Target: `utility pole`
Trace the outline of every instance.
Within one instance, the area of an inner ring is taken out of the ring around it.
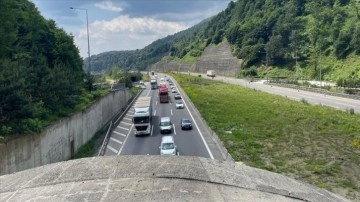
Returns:
[[[87,73],[90,77],[91,73],[91,68],[90,53],[90,49],[89,34],[88,16],[87,8],[80,8],[70,7],[70,9],[77,10],[84,10],[86,12],[86,16],[87,30],[87,35],[88,51],[88,66]]]

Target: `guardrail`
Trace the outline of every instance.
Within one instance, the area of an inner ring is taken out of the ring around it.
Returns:
[[[114,127],[118,126],[117,125],[120,121],[126,114],[130,108],[133,104],[135,100],[139,97],[143,90],[140,90],[137,94],[130,99],[130,101],[125,109],[123,109],[114,116],[110,122],[108,129],[101,147],[99,151],[98,156],[103,156],[105,152],[105,149],[108,143],[110,138],[109,133],[110,135],[110,131],[113,131]],[[115,119],[116,119],[114,122],[112,121]]]

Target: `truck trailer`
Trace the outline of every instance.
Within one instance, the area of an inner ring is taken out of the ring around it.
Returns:
[[[151,97],[145,96],[141,97],[139,97],[136,101],[134,105],[134,114],[132,119],[134,126],[135,130],[135,134],[136,136],[143,135],[147,135],[151,134],[152,124],[151,122],[152,118],[152,114]]]
[[[170,98],[167,85],[165,84],[167,83],[160,83],[160,85],[158,95],[160,102],[161,103],[166,103],[170,102]]]

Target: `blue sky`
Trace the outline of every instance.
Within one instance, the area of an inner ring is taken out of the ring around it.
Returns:
[[[83,58],[87,56],[87,42],[86,19],[86,14],[85,10],[73,10],[69,7],[80,8],[86,8],[88,12],[90,43],[90,49],[91,55],[98,54],[102,52],[117,50],[133,50],[142,48],[156,40],[178,32],[188,28],[198,23],[202,20],[215,15],[226,8],[230,0],[29,0],[33,2],[43,16],[48,19],[52,19],[57,23],[58,27],[62,28],[68,33],[73,35],[76,43],[80,50],[80,54]]]

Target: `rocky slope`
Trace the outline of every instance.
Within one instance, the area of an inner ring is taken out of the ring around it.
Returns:
[[[228,42],[225,40],[217,45],[212,44],[207,47],[198,61],[191,65],[185,64],[178,60],[170,60],[164,59],[156,63],[151,66],[151,70],[160,71],[164,71],[168,70],[173,71],[180,71],[184,72],[188,71],[193,72],[206,73],[207,70],[215,70],[217,75],[230,76],[235,76],[239,70],[241,66],[241,60],[236,58],[237,57],[232,56],[231,52],[231,48]]]

